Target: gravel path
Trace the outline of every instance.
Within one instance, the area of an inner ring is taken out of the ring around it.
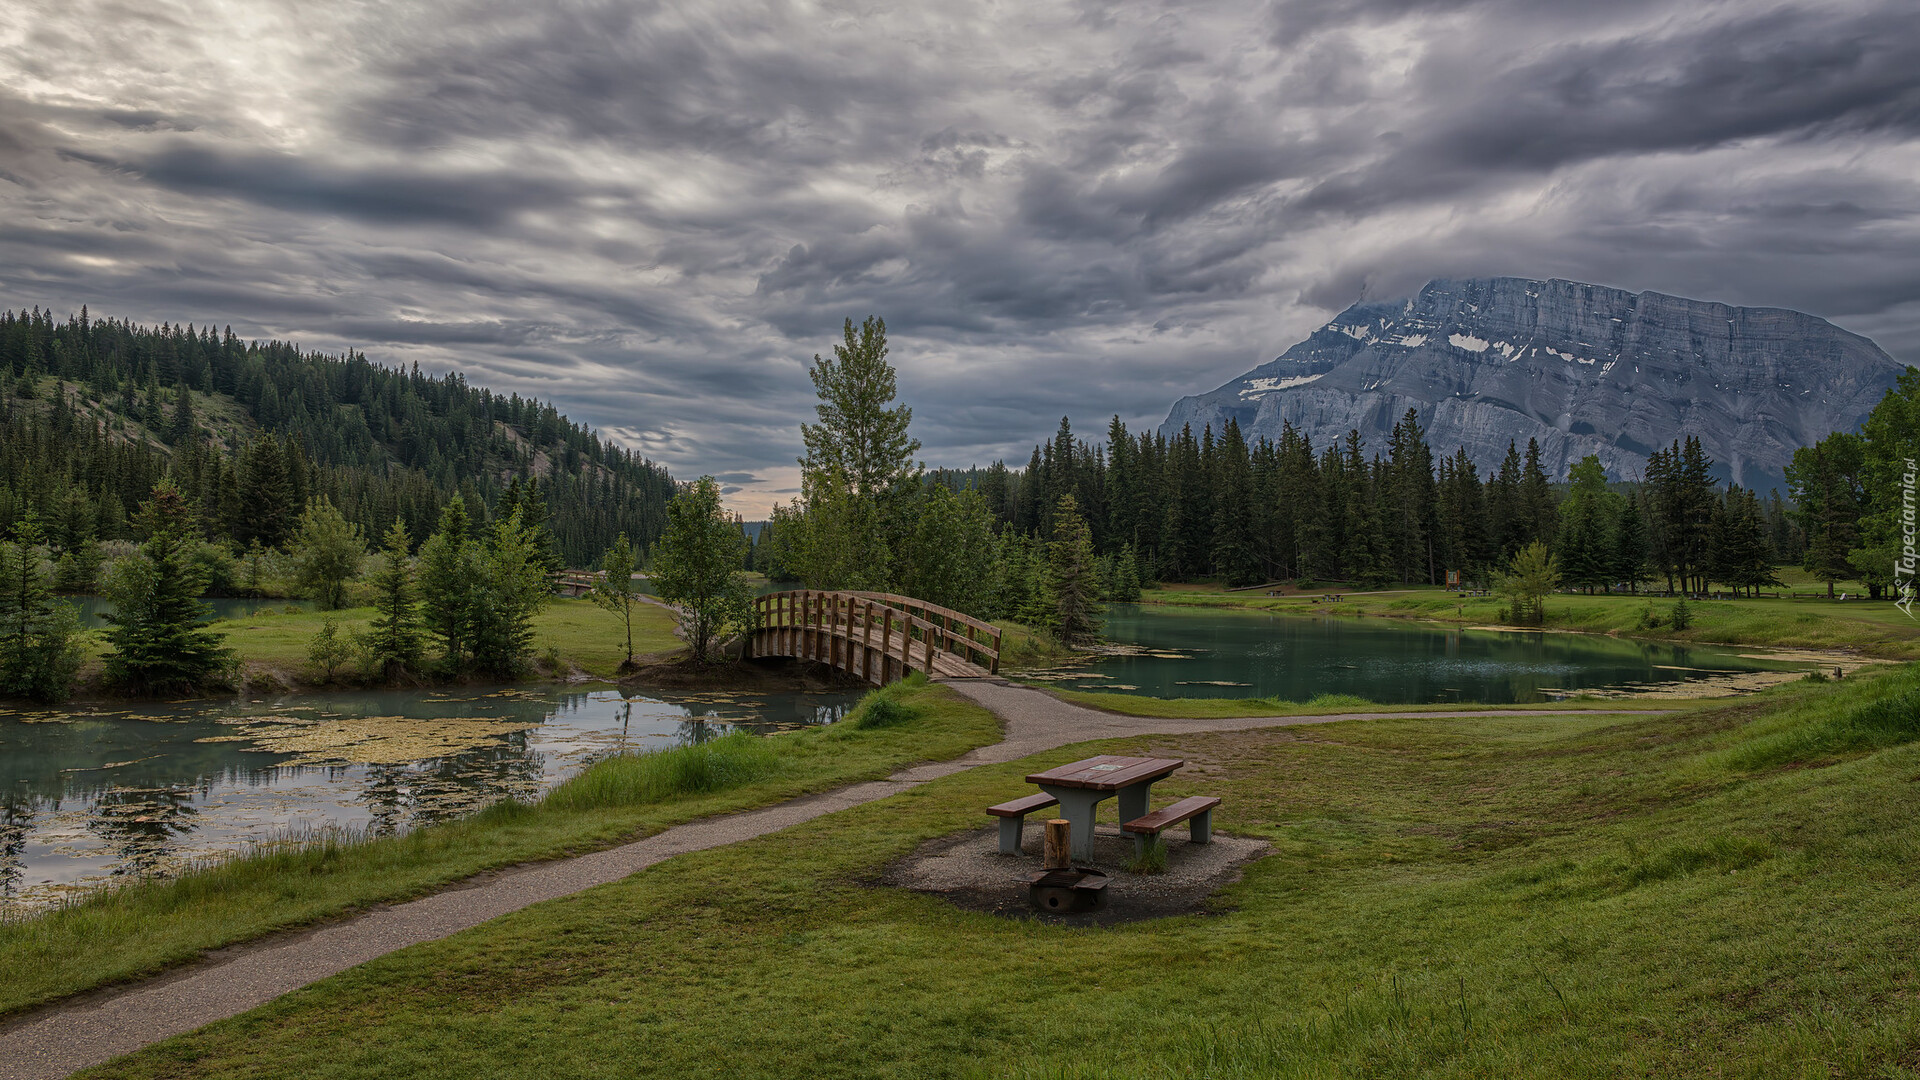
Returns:
[[[1071,705],[1029,688],[989,680],[960,680],[946,684],[1003,718],[1006,738],[952,761],[916,766],[886,778],[755,810],[690,822],[620,847],[500,873],[300,935],[222,950],[219,956],[174,973],[31,1012],[0,1029],[0,1080],[54,1080],[164,1039],[243,1012],[339,972],[407,946],[447,937],[503,914],[623,878],[673,856],[747,840],[828,814],[894,795],[927,782],[983,764],[1002,763],[1075,742],[1147,734],[1222,731],[1414,715],[1430,718],[1543,715],[1539,712],[1448,711],[1194,720],[1125,717]]]

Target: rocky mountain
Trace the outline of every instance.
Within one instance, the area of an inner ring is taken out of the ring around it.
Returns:
[[[1359,302],[1274,360],[1213,391],[1176,401],[1161,431],[1174,435],[1186,424],[1219,432],[1234,417],[1248,439],[1278,439],[1286,422],[1308,435],[1317,449],[1358,428],[1370,448],[1384,451],[1388,433],[1409,408],[1417,410],[1437,455],[1463,446],[1484,474],[1497,466],[1511,440],[1539,439],[1550,475],[1563,478],[1570,463],[1594,453],[1621,479],[1641,476],[1649,452],[1687,435],[1698,436],[1723,477],[1763,490],[1778,485],[1794,450],[1837,430],[1852,430],[1905,369],[1869,340],[1810,315],[1785,309],[1737,307],[1646,292],[1636,293],[1569,281],[1494,278],[1430,281],[1413,299]]]

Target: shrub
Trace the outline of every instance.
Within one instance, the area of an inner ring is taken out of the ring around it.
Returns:
[[[1675,631],[1683,631],[1689,628],[1693,619],[1692,611],[1686,601],[1686,597],[1682,596],[1676,602],[1672,609],[1670,620],[1672,626]]]
[[[597,761],[580,775],[554,789],[545,799],[546,804],[565,811],[655,803],[677,796],[704,794],[733,788],[771,776],[779,770],[780,761],[771,744],[741,731],[709,741],[656,752],[618,755]]]
[[[908,722],[918,717],[918,710],[902,704],[890,696],[875,694],[854,716],[854,726],[862,730],[897,726]]]
[[[1167,849],[1161,838],[1156,835],[1148,844],[1143,852],[1128,863],[1127,868],[1129,872],[1148,875],[1165,873],[1167,863]]]

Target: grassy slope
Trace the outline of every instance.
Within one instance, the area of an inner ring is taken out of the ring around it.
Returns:
[[[326,613],[271,610],[242,619],[215,621],[214,628],[228,634],[228,644],[238,650],[242,663],[256,675],[271,673],[281,681],[298,685],[314,679],[307,657],[308,645],[327,617],[335,619],[342,631],[365,631],[376,612],[369,606]],[[534,620],[536,652],[544,654],[551,646],[560,655],[562,663],[596,676],[613,677],[625,655],[625,633],[619,618],[583,598],[555,598]],[[653,603],[639,603],[634,608],[634,647],[636,656],[665,653],[684,647],[675,634],[673,613]],[[83,682],[98,677],[98,659],[106,650],[103,635],[90,635],[88,664],[81,674]]]
[[[1831,685],[1795,684],[1728,706],[1659,718],[1581,717],[1371,721],[1245,734],[1121,740],[1101,750],[1175,752],[1198,765],[1166,783],[1165,798],[1202,790],[1225,796],[1220,829],[1270,839],[1275,851],[1227,892],[1225,912],[1089,932],[964,913],[936,898],[868,885],[876,869],[930,837],[981,826],[980,806],[1021,789],[1021,773],[1086,754],[1085,745],[973,771],[745,844],[676,858],[643,874],[373,962],[260,1009],[97,1070],[99,1076],[273,1076],[1058,1077],[1912,1076],[1920,1048],[1920,975],[1915,968],[1920,826],[1913,811],[1920,744],[1868,750],[1834,721],[1868,699],[1920,686],[1920,674],[1907,667]],[[1791,761],[1754,749],[1812,748]]]
[[[1819,599],[1754,599],[1689,602],[1695,619],[1690,629],[1675,634],[1670,628],[1638,629],[1638,623],[1649,597],[1568,595],[1549,597],[1547,628],[1707,643],[1712,642],[1795,648],[1848,649],[1887,659],[1920,660],[1920,624],[1887,603],[1837,603]],[[1479,625],[1497,625],[1501,603],[1497,598],[1461,599],[1451,592],[1430,588],[1385,591],[1377,594],[1346,592],[1343,603],[1315,603],[1312,596],[1271,598],[1259,593],[1237,593],[1186,587],[1148,590],[1145,601],[1180,606],[1243,608],[1278,613],[1387,616]],[[1674,601],[1652,599],[1653,612],[1665,617]]]
[[[531,807],[505,803],[475,816],[397,837],[256,855],[172,880],[126,887],[35,919],[0,924],[0,1013],[187,961],[207,949],[327,918],[373,903],[414,896],[486,869],[610,846],[693,818],[762,805],[860,780],[882,777],[913,762],[950,759],[999,738],[998,720],[943,688],[901,685],[896,691],[923,713],[912,728],[861,730],[852,722],[796,732],[767,740],[778,759],[771,774],[743,786],[661,802],[606,797],[603,792],[621,785],[625,763],[617,759],[598,764]]]

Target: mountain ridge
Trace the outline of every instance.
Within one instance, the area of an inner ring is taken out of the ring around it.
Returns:
[[[1376,448],[1411,407],[1436,448],[1463,447],[1483,473],[1497,466],[1509,443],[1539,439],[1545,464],[1556,477],[1585,455],[1594,453],[1616,478],[1638,478],[1651,451],[1687,435],[1699,435],[1721,478],[1761,489],[1778,484],[1793,451],[1836,430],[1853,430],[1905,368],[1870,340],[1810,314],[1782,308],[1742,307],[1648,291],[1637,293],[1562,279],[1495,278],[1430,280],[1414,297],[1357,302],[1278,357],[1213,390],[1176,400],[1160,431],[1211,426],[1217,434],[1234,418],[1247,438],[1277,439],[1288,422],[1322,446],[1356,428]]]

